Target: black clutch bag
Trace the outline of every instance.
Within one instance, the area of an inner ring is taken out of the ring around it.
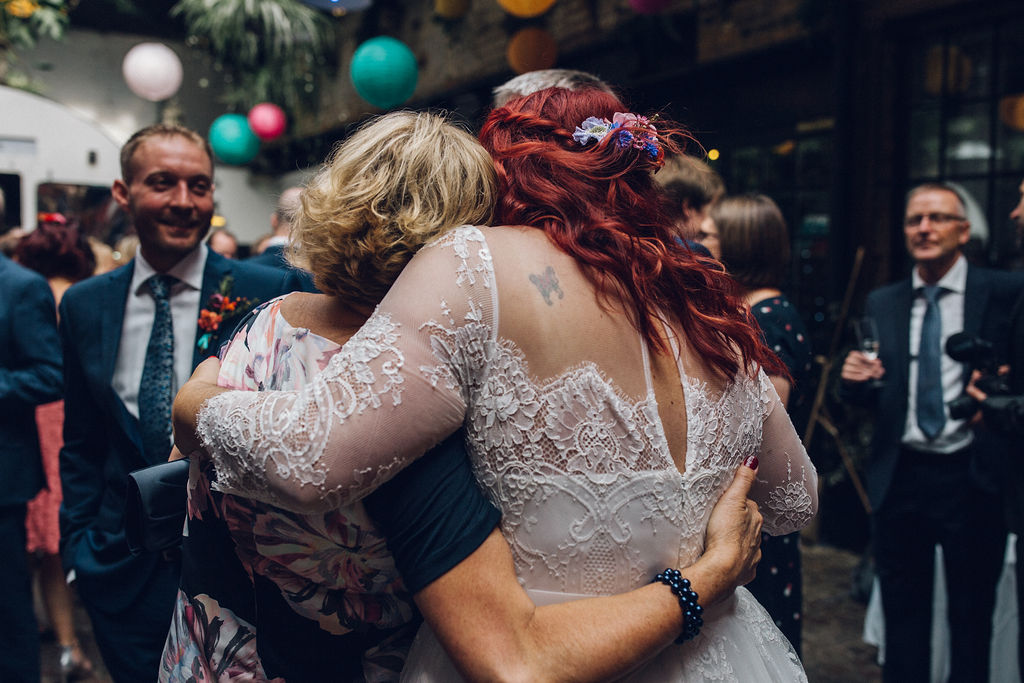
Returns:
[[[141,554],[145,552],[161,552],[180,547],[185,520],[187,501],[187,486],[189,471],[189,459],[185,458],[155,465],[137,470],[129,474],[125,505],[125,527],[127,544],[132,554]]]

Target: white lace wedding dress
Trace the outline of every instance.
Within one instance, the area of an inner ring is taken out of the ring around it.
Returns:
[[[678,328],[672,338],[685,400],[685,471],[676,468],[662,421],[669,407],[657,402],[649,355],[636,330],[598,298],[573,261],[535,229],[462,227],[417,254],[363,329],[335,356],[314,383],[302,392],[226,393],[207,402],[200,414],[200,434],[219,472],[219,488],[298,510],[328,509],[363,496],[444,437],[464,425],[477,478],[502,513],[502,532],[510,544],[519,579],[538,604],[628,591],[648,583],[662,568],[688,566],[701,555],[709,512],[746,456],[757,455],[762,465],[752,495],[759,504],[769,533],[785,534],[803,527],[816,512],[816,475],[780,401],[764,374],[719,382],[688,349]],[[760,605],[741,587],[733,597],[708,609],[700,636],[682,645],[669,647],[627,679],[638,681],[805,681],[799,659]],[[458,681],[456,672],[426,626],[410,654],[403,680]]]

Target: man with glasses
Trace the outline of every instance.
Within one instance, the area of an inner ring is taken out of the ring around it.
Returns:
[[[971,370],[944,353],[946,339],[961,331],[998,343],[1004,340],[1015,288],[1013,276],[969,265],[961,252],[971,233],[962,197],[951,187],[935,182],[917,186],[908,194],[904,219],[905,244],[915,265],[909,277],[869,293],[865,312],[877,321],[880,355],[874,360],[859,351],[851,351],[843,364],[841,396],[850,402],[874,406],[876,414],[872,453],[867,472],[868,492],[873,511],[874,550],[885,619],[884,681],[930,681],[933,572],[936,544],[942,545],[951,638],[951,681],[987,681],[995,588],[1002,565],[1005,531],[993,474],[991,436],[976,434],[967,420],[953,419],[946,405],[963,392]]]

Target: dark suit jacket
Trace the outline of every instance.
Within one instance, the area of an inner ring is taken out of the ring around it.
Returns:
[[[1010,384],[1011,394],[1018,395],[1024,394],[1024,289],[1022,289],[1018,298],[1011,317],[1011,322],[1009,360],[1011,367]]]
[[[61,372],[61,354],[56,322],[56,306],[49,286],[44,278],[0,255],[0,445],[0,470],[3,480],[0,490],[0,506],[21,504],[31,499],[45,484],[35,419],[35,406],[59,399],[62,393]]]
[[[111,385],[119,346],[124,313],[135,262],[113,271],[78,283],[67,291],[61,303],[61,336],[65,357],[65,405],[64,446],[61,452],[61,472],[64,500],[60,513],[64,566],[75,569],[83,590],[106,590],[105,602],[113,614],[128,607],[144,587],[159,559],[156,555],[131,556],[125,541],[123,515],[127,473],[151,464],[144,457],[138,420],[130,414]],[[294,274],[230,260],[208,251],[199,306],[204,307],[225,276],[234,277],[232,295],[262,302],[300,287]],[[193,351],[193,367],[219,349],[215,341],[206,352]],[[197,324],[196,340],[203,335]],[[232,330],[225,330],[223,341]]]
[[[266,247],[263,252],[247,259],[246,262],[270,267],[283,268],[289,268],[293,266],[286,260],[284,253],[285,245],[276,244]]]
[[[245,259],[247,263],[292,271],[301,281],[300,291],[317,292],[312,276],[309,272],[297,268],[287,261],[285,254],[285,245],[270,245],[260,254]]]
[[[909,339],[910,313],[914,295],[910,277],[901,281],[872,291],[867,298],[866,313],[876,319],[879,328],[880,356],[885,370],[884,385],[875,390],[865,384],[842,384],[841,396],[852,402],[874,406],[876,411],[875,430],[872,446],[872,456],[867,469],[867,489],[872,508],[877,511],[883,503],[898,462],[901,442],[907,416],[909,389],[908,377],[910,358]],[[964,304],[964,331],[981,337],[998,345],[1006,343],[1009,314],[1024,274],[1001,272],[973,266],[968,266]],[[998,465],[996,461],[1006,445],[992,436],[979,431],[974,442],[972,467],[975,483],[987,490],[997,491]],[[970,368],[964,374],[965,385],[970,376]]]

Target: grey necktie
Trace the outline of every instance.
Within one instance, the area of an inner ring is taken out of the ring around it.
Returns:
[[[171,288],[177,278],[157,273],[146,281],[155,301],[155,314],[148,344],[138,396],[140,424],[145,455],[148,462],[154,463],[166,460],[170,449],[172,428],[171,421],[172,390],[174,361],[174,332],[169,297]]]
[[[942,431],[946,421],[943,400],[943,391],[941,379],[941,338],[942,324],[938,301],[944,290],[937,285],[927,285],[922,288],[926,303],[926,308],[922,323],[920,343],[918,353],[918,371],[916,401],[917,407],[916,414],[918,426],[929,440],[938,436]]]

